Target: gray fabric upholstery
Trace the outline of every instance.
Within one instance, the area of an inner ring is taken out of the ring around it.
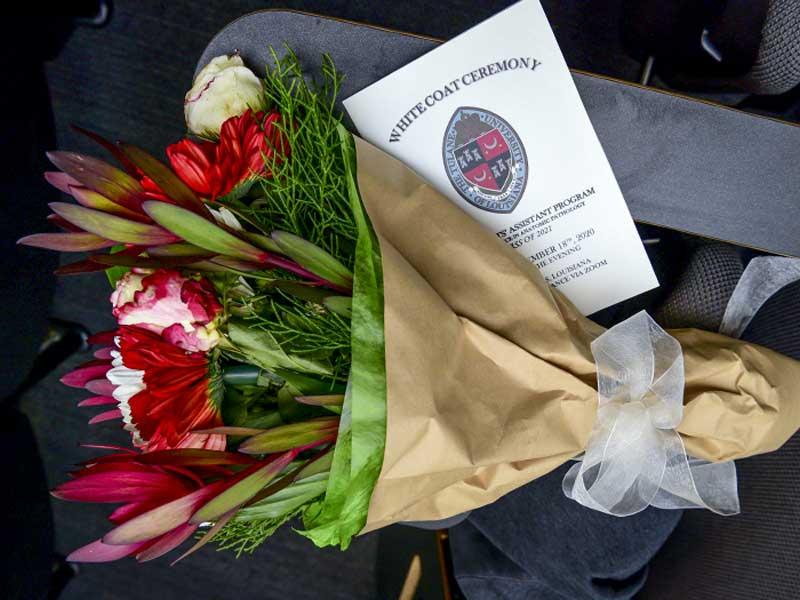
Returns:
[[[743,334],[743,339],[766,346],[790,356],[800,359],[800,282],[795,282],[786,286],[776,293],[765,303],[754,317]]]
[[[688,263],[667,299],[658,307],[653,316],[662,327],[673,328],[694,327],[711,331],[718,331],[729,299],[744,269],[743,263],[738,250],[731,245],[720,243],[713,243],[699,247],[691,256]]]
[[[781,94],[789,91],[800,83],[800,0],[770,0],[766,20],[762,32],[762,40],[756,61],[744,83],[748,89],[760,94]]]

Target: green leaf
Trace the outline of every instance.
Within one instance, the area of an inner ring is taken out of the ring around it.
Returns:
[[[78,132],[86,136],[96,142],[114,156],[123,166],[129,175],[135,177],[137,174],[137,167],[131,163],[118,146],[97,133],[74,124],[70,126]]]
[[[319,546],[339,545],[343,549],[347,548],[353,537],[362,530],[366,521],[371,496],[382,467],[386,430],[386,391],[385,344],[383,322],[383,276],[380,248],[360,199],[356,181],[356,156],[352,137],[340,124],[339,131],[347,168],[348,188],[353,215],[359,232],[354,273],[352,331],[352,364],[328,486],[324,500],[320,505],[310,507],[304,515],[305,532],[300,532]]]
[[[254,459],[238,453],[194,448],[178,449],[160,450],[141,454],[136,457],[136,462],[158,465],[185,466],[230,465],[253,465]],[[102,462],[104,457],[91,459],[88,463]]]
[[[144,197],[144,191],[139,181],[121,170],[101,160],[88,156],[70,152],[56,151],[47,153],[48,157],[55,166],[72,177],[83,185],[101,194],[107,198],[131,210],[138,210]]]
[[[244,232],[245,237],[256,246],[273,253],[281,253],[281,250],[277,243],[275,242],[269,237],[262,234],[249,232]]]
[[[71,190],[72,195],[78,203],[88,208],[91,208],[135,220],[141,220],[143,215],[127,208],[110,200],[101,194],[88,188],[74,187]]]
[[[232,426],[221,426],[208,429],[201,429],[193,430],[194,433],[233,436],[252,436],[263,432],[264,430],[250,427]]]
[[[239,452],[247,454],[267,454],[286,451],[334,437],[338,428],[339,419],[335,417],[321,417],[313,420],[279,426],[253,436],[241,443],[238,448]]]
[[[201,263],[215,265],[220,270],[224,272],[227,271],[242,272],[247,273],[261,270],[262,266],[253,262],[239,259],[220,256],[215,256],[215,257],[206,261],[200,261]],[[207,270],[214,270],[213,268]]]
[[[246,502],[273,480],[294,458],[297,453],[290,451],[278,457],[227,489],[202,507],[192,516],[189,522],[196,524],[208,521],[213,521]]]
[[[163,202],[151,201],[143,204],[144,211],[157,223],[189,243],[214,253],[256,262],[263,262],[266,257],[264,252],[242,240],[211,221],[184,208]]]
[[[240,521],[252,521],[266,519],[276,519],[293,511],[324,493],[328,483],[328,472],[318,472],[303,479],[299,479],[287,487],[256,503],[241,509],[236,513],[235,520]]]
[[[323,302],[323,305],[330,311],[350,319],[352,316],[352,298],[344,296],[327,296]]]
[[[148,201],[143,204],[143,209],[155,222],[184,240],[196,246],[217,254],[259,263],[263,263],[266,258],[265,252],[240,239],[209,220],[187,209],[164,202],[154,201]]]
[[[18,244],[58,251],[63,252],[86,252],[105,248],[113,246],[114,242],[93,233],[77,232],[71,233],[42,233],[29,235],[24,237],[17,241]]]
[[[245,356],[247,362],[274,372],[278,369],[287,369],[300,372],[323,375],[329,375],[331,371],[330,367],[323,362],[286,353],[270,332],[249,327],[247,323],[237,320],[231,320],[228,324],[228,337],[237,350]]]
[[[353,275],[351,271],[333,256],[321,248],[294,234],[283,231],[273,231],[271,237],[278,245],[282,252],[312,273],[332,283],[348,289],[352,286]]]
[[[117,283],[130,269],[126,267],[119,266],[115,266],[107,269],[105,269],[106,276],[112,288],[116,288]]]
[[[313,406],[341,406],[344,401],[344,395],[333,394],[331,395],[303,396],[296,396],[294,399],[298,402]]]
[[[292,395],[311,395],[329,393],[344,393],[344,385],[338,384],[332,384],[328,379],[328,381],[282,369],[275,369],[273,372],[279,377],[283,379],[293,390]]]
[[[134,256],[130,254],[98,254],[91,257],[91,260],[100,264],[130,268],[135,267],[157,269],[171,269],[190,265],[197,261],[197,257],[156,257]]]
[[[285,424],[278,410],[272,409],[274,410],[264,410],[260,411],[256,410],[249,411],[243,426],[261,429],[268,429]]]
[[[267,409],[258,405],[250,406],[246,396],[227,382],[230,382],[226,378],[225,396],[222,406],[222,413],[223,421],[226,425],[264,430],[283,424],[279,411],[273,408]]]
[[[60,266],[54,273],[58,275],[73,275],[94,272],[106,270],[104,266],[87,259]]]
[[[126,273],[130,271],[129,267],[119,266],[115,266],[105,269],[106,276],[112,288],[116,288],[117,283]],[[116,245],[109,251],[112,253],[117,253],[125,249],[125,245]]]
[[[148,255],[155,257],[169,256],[170,257],[194,257],[198,259],[211,257],[215,254],[197,246],[184,242],[175,243],[152,247],[147,249]]]
[[[270,285],[275,288],[288,295],[302,300],[312,302],[316,304],[323,305],[325,298],[329,297],[331,292],[328,290],[294,281],[275,281]]]
[[[209,215],[203,203],[187,185],[164,164],[142,149],[130,144],[119,142],[117,145],[123,155],[136,167],[149,178],[171,199],[183,207],[203,215]]]
[[[314,417],[325,416],[325,412],[316,407],[301,404],[294,399],[298,394],[297,390],[288,382],[277,392],[278,409],[283,421],[287,423],[291,423],[313,419]]]
[[[224,196],[217,198],[217,203],[224,204],[234,202],[244,197],[250,190],[257,179],[254,177],[249,177],[239,182]]]
[[[308,407],[318,407],[330,413],[341,415],[344,398],[344,394],[333,394],[329,395],[316,395],[308,396],[296,395],[293,399],[297,404]]]
[[[320,473],[324,473],[327,475],[332,465],[333,453],[327,450],[326,453],[321,457],[314,460],[301,469],[296,478],[297,481],[305,479]]]
[[[221,411],[225,393],[225,387],[219,363],[214,360],[210,360],[208,367],[208,379],[207,396],[210,403],[215,411]]]
[[[48,206],[58,215],[70,223],[86,231],[113,241],[138,245],[155,245],[169,243],[176,241],[176,236],[160,227],[131,220],[79,205],[60,202],[53,202]]]

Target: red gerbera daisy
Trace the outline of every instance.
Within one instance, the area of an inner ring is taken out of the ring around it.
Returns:
[[[62,378],[62,382],[73,387],[82,387],[98,395],[80,403],[81,407],[117,404],[117,408],[97,415],[89,423],[96,423],[117,418],[123,419],[126,429],[132,433],[134,444],[146,451],[175,448],[203,448],[221,450],[225,448],[225,436],[192,433],[196,430],[209,429],[223,425],[220,411],[222,385],[213,363],[207,354],[200,352],[188,352],[167,342],[157,334],[137,327],[121,326],[114,337],[117,347],[98,350],[97,358]]]
[[[285,135],[278,127],[281,117],[280,113],[272,112],[266,115],[262,112],[254,113],[249,110],[242,115],[230,118],[222,125],[218,142],[203,141],[199,142],[184,139],[167,147],[166,152],[174,171],[194,192],[213,200],[229,193],[236,185],[252,176],[260,174],[270,176],[269,161],[281,161],[288,157],[290,149]]]

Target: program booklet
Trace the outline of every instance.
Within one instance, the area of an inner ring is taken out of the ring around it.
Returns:
[[[547,281],[562,292],[585,314],[590,314],[658,286],[658,282],[613,173],[586,112],[539,0],[523,0],[343,101],[361,136],[404,162],[498,236],[537,265]]]

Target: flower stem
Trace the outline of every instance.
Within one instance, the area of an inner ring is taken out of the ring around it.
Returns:
[[[314,274],[293,261],[273,254],[268,254],[264,264],[275,268],[279,268],[293,273],[309,281],[315,285],[326,287],[333,290],[347,294],[351,294],[352,290],[340,286],[326,280]]]
[[[231,366],[224,368],[222,376],[225,384],[236,386],[257,385],[259,377],[261,373],[261,369],[257,366],[240,364]]]

